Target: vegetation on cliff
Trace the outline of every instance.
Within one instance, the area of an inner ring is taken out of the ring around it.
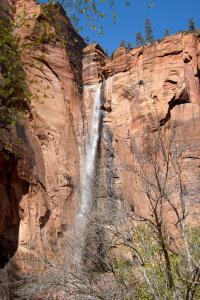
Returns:
[[[0,22],[0,69],[1,73],[0,82],[0,125],[1,127],[7,124],[16,122],[18,118],[18,113],[23,112],[27,109],[27,105],[30,94],[26,82],[26,77],[21,60],[21,50],[19,44],[19,38],[14,32],[14,27],[11,21],[7,19],[1,19]]]

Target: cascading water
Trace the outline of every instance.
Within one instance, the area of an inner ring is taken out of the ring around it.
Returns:
[[[82,259],[86,236],[87,235],[86,228],[87,227],[89,214],[90,214],[93,202],[93,179],[95,174],[96,160],[96,156],[97,146],[99,138],[99,129],[101,116],[101,112],[100,108],[101,104],[101,84],[89,87],[95,91],[92,110],[90,126],[86,142],[86,146],[85,151],[86,151],[82,168],[81,181],[81,200],[78,215],[77,213],[76,228],[76,236],[78,240],[78,248],[76,253],[75,261],[76,259],[76,265],[80,265]]]

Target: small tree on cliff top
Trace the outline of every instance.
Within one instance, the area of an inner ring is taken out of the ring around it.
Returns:
[[[144,27],[146,42],[149,43],[153,42],[153,32],[152,25],[150,19],[145,19]]]
[[[141,46],[145,44],[145,41],[141,33],[139,32],[137,32],[136,35],[136,46]]]
[[[170,30],[168,29],[166,29],[164,33],[164,37],[166,37],[170,35]]]
[[[188,21],[188,30],[191,31],[195,30],[196,29],[195,22],[194,18],[190,18]]]
[[[120,43],[120,47],[126,47],[126,44],[124,40],[121,40]]]

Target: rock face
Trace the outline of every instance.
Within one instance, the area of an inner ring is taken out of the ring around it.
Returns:
[[[24,195],[28,194],[29,185],[31,180],[33,163],[32,158],[32,152],[30,146],[27,142],[24,134],[25,128],[20,121],[14,126],[5,126],[4,122],[1,122],[0,127],[0,204],[0,298],[3,300],[9,299],[8,284],[7,275],[4,267],[9,260],[15,253],[18,247],[19,241],[19,232],[20,220],[22,213],[20,209],[20,201]],[[9,22],[13,16],[12,6],[6,1],[1,1],[0,18],[2,22]],[[3,64],[0,64],[0,86],[3,86],[4,82],[4,76],[3,71],[5,72]]]
[[[29,43],[30,47],[26,53],[24,61],[32,94],[31,111],[29,122],[29,137],[35,157],[35,183],[31,185],[30,192],[20,201],[20,207],[23,212],[23,220],[20,227],[20,249],[34,248],[36,243],[40,249],[46,238],[52,243],[58,243],[59,240],[72,235],[79,184],[80,155],[79,150],[82,134],[82,66],[82,50],[85,45],[84,41],[75,32],[60,5],[45,6],[41,7],[33,1],[18,1],[16,5],[16,13],[18,17],[23,10],[32,15],[24,28],[18,32],[22,39],[22,43]]]
[[[59,241],[68,240],[74,235],[74,228],[80,191],[80,165],[84,157],[85,141],[88,133],[93,99],[87,89],[88,85],[93,85],[91,90],[95,88],[96,83],[102,82],[102,110],[103,114],[96,163],[95,208],[105,210],[113,206],[118,198],[132,200],[145,209],[136,190],[135,178],[132,171],[136,158],[135,145],[145,146],[146,130],[150,125],[152,137],[156,129],[152,124],[163,129],[177,128],[177,141],[183,141],[188,148],[186,167],[188,171],[188,184],[193,181],[189,166],[198,166],[200,158],[199,108],[200,102],[200,40],[198,32],[170,36],[159,42],[155,42],[150,45],[130,50],[119,48],[111,58],[106,56],[102,49],[96,44],[85,47],[85,43],[75,32],[60,5],[40,6],[33,0],[16,0],[12,6],[15,19],[25,11],[29,17],[24,20],[25,26],[17,30],[23,45],[28,45],[23,56],[23,61],[27,76],[27,82],[32,94],[29,114],[26,120],[7,130],[13,148],[18,137],[24,141],[16,153],[9,152],[9,159],[6,158],[7,151],[2,141],[0,160],[0,253],[0,268],[4,267],[6,262],[15,252],[18,246],[18,253],[38,253],[50,245],[58,245]]]
[[[135,149],[135,145],[145,145],[146,133],[146,129],[152,122],[162,129],[171,128],[176,128],[176,136],[180,143],[184,143],[186,149],[188,146],[191,159],[191,166],[195,163],[193,157],[196,157],[196,166],[198,166],[200,149],[198,128],[199,116],[200,93],[199,60],[199,49],[200,45],[199,32],[193,33],[179,34],[165,38],[160,42],[155,42],[148,46],[129,50],[120,47],[111,58],[106,58],[103,52],[98,56],[99,50],[96,45],[90,45],[84,50],[85,56],[83,63],[84,67],[83,72],[84,83],[89,84],[94,77],[98,83],[97,69],[99,74],[105,78],[103,92],[103,103],[102,107],[104,114],[102,129],[101,149],[99,161],[100,169],[100,174],[107,173],[107,181],[111,186],[106,188],[111,191],[115,190],[116,194],[124,199],[135,199],[136,203],[140,203],[135,188],[135,176],[133,171],[136,157]],[[153,132],[156,128],[152,127],[150,131]],[[96,68],[94,71],[94,64]]]
[[[25,13],[29,16],[23,20],[23,26],[16,32],[21,38],[23,52],[23,62],[27,75],[27,83],[32,94],[29,114],[27,119],[12,127],[8,128],[6,133],[10,138],[10,144],[6,139],[5,143],[13,146],[8,160],[4,149],[4,145],[2,140],[2,154],[0,159],[1,219],[0,227],[1,239],[1,267],[15,252],[18,246],[18,253],[32,252],[36,249],[42,250],[43,246],[48,248],[48,243],[55,244],[61,239],[72,235],[77,198],[79,190],[79,175],[80,163],[79,144],[83,135],[82,118],[82,50],[85,45],[84,41],[75,32],[61,7],[56,5],[40,7],[35,1],[13,1],[11,16],[18,19]],[[18,139],[23,142],[17,156],[12,151]]]

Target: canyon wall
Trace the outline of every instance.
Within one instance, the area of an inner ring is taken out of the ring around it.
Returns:
[[[18,34],[20,38],[23,64],[27,77],[27,84],[31,94],[31,100],[27,114],[19,119],[16,125],[9,125],[4,129],[2,137],[1,179],[1,224],[0,231],[1,235],[2,259],[1,268],[18,249],[19,254],[31,253],[37,256],[40,250],[48,249],[50,244],[54,246],[58,244],[59,239],[67,239],[71,236],[74,229],[74,218],[76,214],[77,202],[79,191],[79,183],[80,155],[79,150],[83,133],[82,120],[83,116],[82,91],[82,50],[85,45],[83,39],[78,36],[72,27],[63,10],[59,5],[45,6],[40,6],[34,1],[18,1],[11,2],[10,18],[22,23],[13,34]]]
[[[8,126],[1,143],[0,172],[0,187],[1,193],[0,206],[1,221],[0,225],[1,269],[17,249],[17,254],[28,253],[38,255],[39,251],[48,250],[49,245],[58,247],[60,241],[70,240],[74,234],[75,221],[80,193],[80,171],[85,149],[85,142],[88,132],[96,84],[102,81],[101,94],[101,106],[102,114],[96,161],[96,169],[93,210],[98,209],[104,212],[113,207],[118,199],[131,200],[143,210],[147,209],[138,191],[133,170],[136,158],[136,145],[144,148],[149,130],[153,139],[156,130],[176,131],[176,143],[184,144],[187,151],[184,161],[186,180],[189,185],[194,185],[199,167],[200,153],[199,113],[200,97],[200,41],[199,32],[181,33],[142,47],[131,49],[120,48],[113,53],[112,57],[107,57],[99,45],[95,44],[87,46],[74,30],[60,5],[41,6],[32,0],[18,0],[13,2],[9,15],[17,20],[25,12],[23,25],[15,31],[20,37],[22,46],[26,45],[23,55],[23,62],[27,77],[27,83],[32,94],[28,113],[16,125]],[[4,153],[9,154],[9,160]]]
[[[98,170],[100,175],[97,192],[97,204],[103,209],[108,206],[108,198],[113,203],[113,199],[123,199],[134,201],[143,212],[147,209],[137,184],[134,170],[139,148],[140,155],[143,151],[149,134],[154,141],[158,130],[175,134],[174,144],[178,144],[180,148],[184,146],[185,156],[182,162],[187,185],[198,189],[199,156],[200,148],[198,122],[199,124],[200,85],[199,69],[200,65],[200,44],[199,31],[191,33],[181,33],[153,43],[144,47],[130,49],[120,48],[108,59],[98,45],[90,45],[84,49],[83,72],[84,84],[94,83],[104,78],[104,86],[102,94],[102,109],[104,113],[99,151]],[[195,200],[198,204],[198,191]]]
[[[65,237],[73,229],[74,219],[74,214],[79,186],[79,146],[82,133],[82,84],[81,80],[82,50],[85,45],[83,40],[76,34],[64,12],[60,6],[52,6],[47,12],[45,6],[42,8],[33,1],[23,1],[18,3],[16,15],[24,10],[33,15],[32,19],[27,20],[29,26],[19,30],[18,34],[22,37],[24,43],[27,40],[30,45],[30,51],[27,51],[24,62],[30,83],[29,85],[32,93],[31,112],[29,123],[31,134],[31,140],[36,158],[35,168],[37,177],[36,184],[32,186],[30,193],[21,202],[21,206],[24,212],[24,219],[20,227],[21,247],[26,247],[27,243],[35,245],[36,239],[40,244],[44,233],[52,242],[56,243],[57,239]]]

